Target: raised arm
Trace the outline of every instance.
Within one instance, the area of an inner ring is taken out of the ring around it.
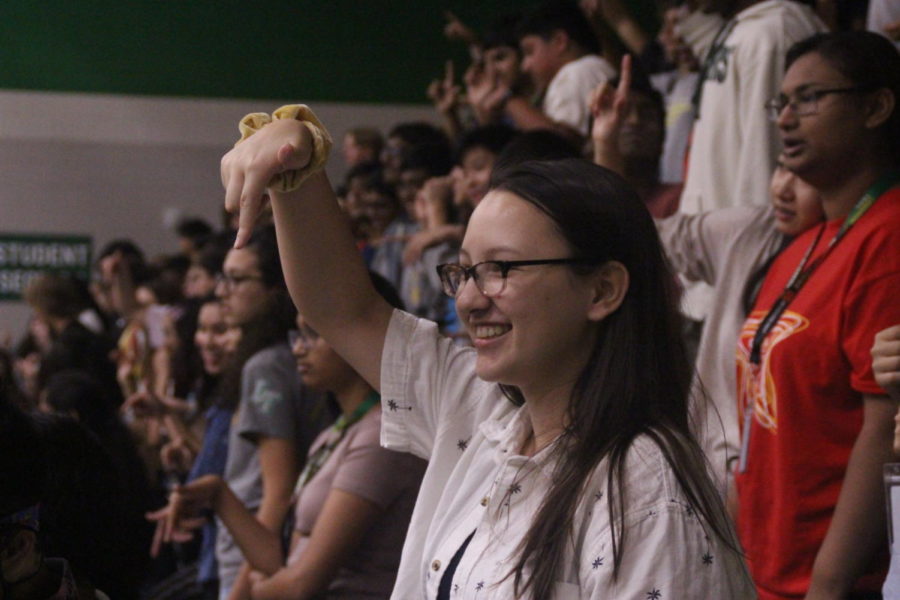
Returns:
[[[266,197],[271,200],[283,270],[290,294],[299,311],[315,330],[319,332],[342,357],[375,388],[379,390],[381,353],[392,309],[375,291],[356,247],[346,218],[340,210],[326,175],[321,171],[312,175],[294,191],[280,192],[268,187],[274,177],[287,171],[305,168],[313,157],[313,140],[308,128],[299,120],[279,119],[263,127],[224,156],[222,160],[222,179],[226,189],[226,209],[241,212],[236,246],[241,247],[248,239],[254,222]]]
[[[580,3],[588,18],[595,22],[605,20],[631,52],[641,55],[651,38],[640,26],[631,15],[620,0],[582,0]]]
[[[619,139],[621,128],[625,120],[630,100],[631,66],[631,55],[624,55],[621,62],[620,79],[617,87],[614,90],[609,82],[600,83],[592,92],[588,101],[593,120],[591,132],[594,163],[614,171],[625,176],[625,160],[620,148]]]
[[[462,134],[463,127],[458,114],[461,89],[454,81],[454,64],[452,60],[447,60],[445,64],[444,78],[434,80],[429,84],[426,93],[437,111],[443,118],[445,131],[451,139],[456,139]]]

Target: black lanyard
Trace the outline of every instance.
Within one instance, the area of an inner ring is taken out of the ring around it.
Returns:
[[[827,224],[822,223],[814,240],[805,253],[785,288],[761,322],[753,339],[750,356],[751,363],[759,366],[761,359],[761,348],[764,340],[786,309],[809,279],[812,274],[822,263],[853,226],[868,210],[883,193],[895,185],[900,178],[897,173],[892,172],[876,181],[855,204],[839,230],[831,240],[826,250],[807,266],[808,261],[818,244]]]
[[[700,107],[703,95],[703,88],[715,63],[718,59],[720,53],[725,46],[725,42],[737,23],[737,19],[733,18],[723,24],[715,36],[713,42],[704,59],[692,98],[692,104],[694,108],[695,121],[700,119]]]
[[[806,265],[819,242],[826,226],[822,223],[814,240],[805,253],[785,288],[761,322],[754,336],[751,348],[750,361],[753,365],[759,366],[761,362],[761,350],[764,340],[813,273],[854,225],[871,207],[881,195],[900,181],[900,173],[890,172],[875,182],[856,203],[839,230],[831,240],[826,250],[810,264]],[[746,471],[749,449],[749,441],[754,408],[751,394],[744,407],[744,419],[738,470],[741,474]]]

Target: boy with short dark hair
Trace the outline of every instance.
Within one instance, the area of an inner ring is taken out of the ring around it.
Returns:
[[[552,0],[542,4],[520,22],[517,32],[522,53],[522,68],[531,78],[537,90],[543,93],[541,109],[535,108],[525,97],[510,94],[505,101],[504,110],[519,129],[551,129],[582,141],[588,135],[590,114],[587,102],[590,92],[599,84],[616,76],[615,70],[600,54],[600,45],[588,20],[575,3],[567,0]]]

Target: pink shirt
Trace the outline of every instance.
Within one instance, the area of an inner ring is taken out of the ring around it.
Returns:
[[[339,570],[328,591],[328,598],[388,598],[393,587],[408,526],[426,464],[423,460],[408,454],[388,450],[380,446],[381,409],[376,405],[360,421],[351,426],[322,467],[303,489],[295,509],[295,531],[298,536],[288,559],[288,565],[296,561],[307,545],[310,533],[331,490],[339,489],[365,499],[379,507],[382,512],[379,519],[373,524],[349,559]],[[331,427],[318,436],[310,448],[310,455],[338,434]]]

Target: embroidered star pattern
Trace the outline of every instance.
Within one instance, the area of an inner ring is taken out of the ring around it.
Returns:
[[[481,581],[476,584],[476,591],[480,591],[483,590],[484,586],[484,582],[482,581]]]
[[[662,596],[661,592],[657,589],[654,588],[653,590],[647,593],[647,600],[658,600],[663,597]]]
[[[513,494],[520,493],[522,488],[521,489],[521,484],[517,483],[519,482],[513,482],[509,487],[510,492]]]
[[[403,410],[408,410],[410,411],[414,408],[411,406],[400,406],[395,400],[389,399],[387,402],[388,409],[392,411]]]
[[[707,552],[707,553],[703,555],[702,560],[705,565],[711,565],[713,562],[713,556]]]
[[[602,499],[603,497],[603,493],[601,490],[594,495],[595,499],[595,501],[598,501]]]
[[[592,563],[592,568],[595,570],[604,564],[603,563],[604,557],[597,557]]]
[[[458,584],[454,584],[453,587],[453,594],[458,593],[459,587],[459,585]]]
[[[457,448],[461,451],[465,451],[467,448],[469,441],[468,439],[459,439],[457,443]]]

